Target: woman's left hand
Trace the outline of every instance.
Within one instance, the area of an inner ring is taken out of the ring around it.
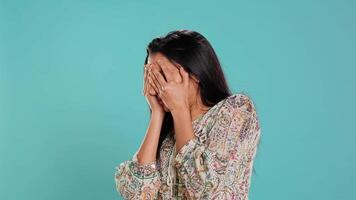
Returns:
[[[157,63],[162,70],[163,74],[159,72],[156,68],[151,68],[150,72],[149,81],[154,89],[155,89],[158,95],[169,110],[172,112],[183,109],[189,109],[188,95],[189,87],[189,73],[185,71],[183,67],[179,65],[178,66],[179,69],[178,72],[180,74],[182,82],[181,80],[179,83],[175,77],[176,77],[177,70],[171,68],[175,65],[167,59],[164,58],[157,61]],[[165,81],[164,75],[167,79]]]

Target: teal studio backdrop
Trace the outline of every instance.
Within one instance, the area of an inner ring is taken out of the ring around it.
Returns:
[[[122,199],[115,190],[114,179],[114,167],[123,161],[130,159],[139,146],[144,136],[149,118],[149,111],[142,93],[142,70],[146,46],[151,39],[177,29],[189,29],[198,31],[208,38],[218,54],[230,86],[234,92],[244,92],[251,96],[258,110],[262,131],[262,137],[255,162],[250,191],[250,200],[298,200],[302,199],[345,200],[355,199],[356,177],[355,79],[356,25],[356,1],[301,0],[297,1],[272,0],[268,1],[220,1],[216,3],[208,1],[64,1],[20,1],[0,0],[0,200],[74,200]]]

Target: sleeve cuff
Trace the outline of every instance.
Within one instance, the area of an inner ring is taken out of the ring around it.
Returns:
[[[132,158],[132,161],[128,163],[129,170],[130,170],[132,174],[138,178],[143,179],[147,179],[156,177],[158,174],[158,162],[156,161],[144,164],[140,164],[137,159],[137,153],[139,152],[136,152]]]

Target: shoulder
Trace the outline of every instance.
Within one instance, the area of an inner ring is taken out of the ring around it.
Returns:
[[[235,93],[227,97],[225,102],[225,106],[231,109],[228,109],[232,111],[234,112],[238,112],[255,113],[256,111],[255,105],[251,97],[245,93],[241,92],[237,93]]]
[[[236,93],[226,98],[225,106],[230,113],[229,116],[231,116],[231,123],[235,125],[229,127],[235,132],[239,132],[238,137],[240,141],[255,141],[260,134],[260,123],[255,104],[251,97],[245,93]]]
[[[259,125],[259,118],[258,116],[256,107],[254,102],[250,96],[245,93],[235,93],[226,98],[225,105],[226,110],[229,112],[229,116],[232,117],[232,122],[234,122],[238,125],[239,125],[243,124],[247,126],[250,125],[254,125],[257,130],[260,128]]]

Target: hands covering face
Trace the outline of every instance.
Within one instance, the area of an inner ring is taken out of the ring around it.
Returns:
[[[173,63],[165,57],[163,57],[156,61],[148,65],[148,80],[150,85],[154,90],[154,91],[170,111],[175,111],[181,109],[189,108],[188,96],[189,86],[189,74],[184,69],[181,65]]]

